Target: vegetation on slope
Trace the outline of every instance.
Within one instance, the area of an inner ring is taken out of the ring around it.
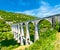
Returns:
[[[40,23],[40,39],[38,40],[32,45],[28,48],[24,49],[27,50],[55,50],[55,44],[54,43],[56,39],[56,34],[59,28],[58,23],[57,21],[54,29],[51,29],[51,25],[48,21],[44,20]],[[46,23],[47,23],[47,24],[46,25]],[[42,27],[42,25],[43,25],[43,26]]]
[[[19,13],[16,13],[8,12],[0,10],[0,17],[2,17],[5,21],[16,22],[14,23],[19,22],[23,22],[31,20],[37,19],[37,17],[34,17],[32,16]]]
[[[14,13],[2,11],[0,9],[0,49],[3,50],[13,50],[11,49],[19,46],[19,45],[13,38],[13,34],[10,32],[11,30],[10,26],[7,24],[6,25],[6,21],[9,22],[14,22],[15,23],[20,22],[24,22],[29,20],[38,19],[35,17],[23,14]],[[52,26],[50,22],[46,20],[41,20],[43,21],[40,21],[38,26],[40,34],[40,40],[36,41],[33,45],[30,46],[28,50],[53,50],[54,49],[54,45],[52,45],[53,42],[56,38],[56,31],[57,29],[58,31],[58,21],[56,24],[57,26],[55,28],[56,30],[53,30],[51,28]],[[34,40],[34,24],[33,26],[31,22],[30,24],[30,28],[29,26],[30,30],[31,40],[34,41],[33,38]],[[25,28],[25,26],[23,27]],[[25,31],[25,29],[23,30]],[[47,24],[46,25],[46,23],[47,23]],[[25,32],[25,33],[26,33],[27,32]],[[7,42],[7,43],[6,44],[6,42]]]
[[[10,26],[7,24],[6,23],[4,20],[0,19],[0,50],[12,50],[10,49],[15,48],[19,46],[19,44],[17,43],[18,42],[13,39],[13,35],[11,31],[10,33],[11,29]]]
[[[44,33],[44,34],[40,36],[40,40],[37,41],[26,50],[54,50],[54,43],[53,43],[56,39],[56,31],[54,30],[49,30],[45,32]],[[40,34],[41,34],[41,33],[40,32]]]
[[[17,43],[18,42],[14,40],[13,35],[11,31],[11,27],[7,24],[5,23],[8,22],[14,22],[12,23],[20,22],[24,22],[24,21],[36,19],[37,18],[29,15],[22,14],[20,13],[21,14],[15,13],[13,13],[0,10],[0,50],[12,50],[12,48],[15,48],[21,45]]]
[[[56,35],[55,47],[55,50],[60,50],[60,33],[59,31]]]
[[[6,32],[11,31],[11,29],[9,25],[7,24],[6,23],[4,20],[0,19],[0,32]]]

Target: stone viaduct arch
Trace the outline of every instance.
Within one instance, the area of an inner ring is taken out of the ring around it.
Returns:
[[[26,45],[34,43],[30,40],[29,25],[29,22],[32,22],[34,26],[34,32],[35,30],[34,37],[34,42],[39,39],[38,27],[37,26],[39,22],[40,21],[44,19],[48,20],[52,25],[53,29],[55,26],[55,17],[53,16],[49,17],[48,17],[40,19],[30,21],[18,23],[16,24],[12,24],[11,26],[13,34],[14,32],[14,37],[21,45],[25,45],[24,44],[23,40],[25,40],[25,43]],[[23,23],[25,24],[26,28],[26,39],[24,36]],[[59,18],[60,18],[60,17],[59,16]]]

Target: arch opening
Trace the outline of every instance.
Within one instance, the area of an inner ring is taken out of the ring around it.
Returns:
[[[34,32],[34,26],[32,22],[30,22],[28,23],[29,27],[29,31],[30,35],[30,40],[34,42],[34,34],[35,30]]]
[[[24,35],[25,39],[26,37],[26,27],[25,23],[23,23]]]
[[[43,34],[45,32],[49,29],[51,29],[52,25],[51,24],[48,20],[44,19],[40,20],[38,23],[38,28],[39,36],[40,38]]]

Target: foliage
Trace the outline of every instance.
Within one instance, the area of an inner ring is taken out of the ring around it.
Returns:
[[[51,24],[48,20],[42,19],[39,23],[39,27],[37,27],[41,29],[44,28],[49,28],[47,29],[51,28]]]
[[[34,44],[30,46],[27,50],[54,50],[54,46],[53,42],[55,41],[56,37],[56,31],[54,30],[51,30],[44,32],[44,34],[40,36],[40,40],[37,40]],[[41,33],[40,32],[40,34],[41,34]]]
[[[48,21],[44,19],[42,19],[38,24],[37,26],[38,28],[39,33],[41,33],[44,34],[44,31],[48,30],[47,31],[49,30],[47,29],[51,29],[51,23]],[[31,23],[29,23],[29,26],[30,30],[29,28],[31,40],[34,41],[34,32],[35,32],[34,28],[35,26]],[[46,23],[47,23],[47,24],[46,25]],[[40,35],[41,35],[42,34],[40,34]]]
[[[15,23],[18,22],[25,22],[25,21],[37,19],[37,17],[34,17],[29,15],[18,13],[7,12],[5,11],[0,10],[0,16],[6,21]]]
[[[7,24],[5,23],[8,22],[14,22],[12,23],[24,22],[30,20],[39,19],[35,17],[29,15],[23,14],[19,13],[21,14],[17,13],[8,12],[0,10],[0,49],[3,50],[12,50],[12,49],[17,47],[21,44],[16,43],[18,42],[13,39],[13,34],[10,32],[11,30],[10,26]],[[55,30],[51,30],[51,26],[52,26],[50,22],[44,19],[40,21],[38,26],[39,30],[40,35],[39,33],[40,37],[41,38],[34,43],[34,44],[29,47],[29,49],[27,47],[27,50],[50,50],[54,50],[54,46],[53,42],[56,38],[56,34],[55,36],[56,30],[58,30],[58,22],[56,22],[56,23],[55,27],[56,25]],[[34,41],[34,31],[33,31],[34,29],[34,25],[31,23],[29,23],[30,25],[29,29],[30,27],[30,31],[29,31],[31,36],[31,40]],[[26,29],[25,31],[26,27],[24,25],[24,30],[26,35]]]
[[[4,50],[10,50],[19,46],[19,44],[17,43],[18,42],[13,39],[13,34],[10,32],[3,32],[5,33],[0,33],[0,49],[2,50],[6,49]]]
[[[39,21],[38,29],[39,28],[40,35],[40,39],[38,40],[32,45],[28,48],[25,50],[54,50],[54,43],[53,43],[56,39],[56,30],[52,30],[51,27],[52,26],[50,22],[46,20],[43,19],[40,23]],[[47,23],[47,24],[46,25],[46,23]]]
[[[4,20],[0,19],[0,32],[7,32],[11,30],[10,26],[7,24],[6,23]]]
[[[0,33],[0,41],[3,40],[8,39],[6,40],[13,39],[13,34],[10,33],[12,32],[2,32],[4,33]]]
[[[21,44],[16,43],[18,42],[13,39],[13,34],[10,32],[11,30],[10,26],[5,22],[14,22],[12,23],[20,22],[24,22],[28,20],[30,20],[37,19],[37,18],[32,16],[19,13],[16,13],[8,12],[0,10],[0,49],[3,50],[12,50],[12,49],[17,47]]]
[[[55,30],[59,31],[57,30],[59,30],[59,26],[58,19],[57,18],[55,24],[56,22],[55,26]]]

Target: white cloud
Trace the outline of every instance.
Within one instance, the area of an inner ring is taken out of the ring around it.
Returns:
[[[40,7],[37,9],[24,11],[25,12],[20,12],[22,13],[30,15],[33,15],[39,17],[43,17],[52,15],[60,13],[60,4],[58,5],[53,6],[55,7],[49,6],[51,5],[47,2],[42,1],[39,3],[41,3]]]

